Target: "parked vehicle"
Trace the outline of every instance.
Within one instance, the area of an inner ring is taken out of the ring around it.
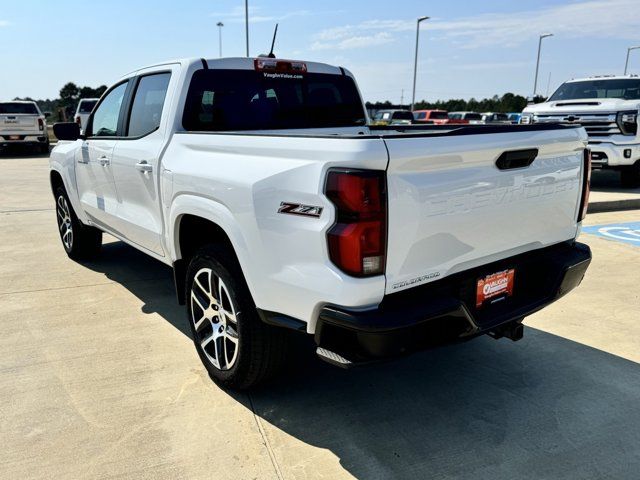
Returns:
[[[567,81],[558,88],[546,102],[527,106],[522,113],[521,124],[560,122],[583,125],[589,135],[589,146],[592,152],[592,164],[594,168],[606,168],[620,171],[623,186],[630,187],[640,186],[640,133],[638,129],[638,116],[640,108],[640,77],[633,75],[625,76],[592,77]]]
[[[518,124],[520,123],[521,115],[523,114],[514,112],[512,113],[508,113],[508,118],[512,124]]]
[[[373,119],[373,125],[408,125],[413,123],[413,114],[408,110],[379,110],[375,115]]]
[[[517,340],[523,335],[522,320],[579,285],[591,258],[588,246],[575,242],[587,207],[589,162],[584,128],[559,125],[460,126],[452,131],[430,126],[370,126],[353,76],[348,70],[319,63],[260,58],[190,59],[143,68],[125,76],[106,92],[89,117],[84,136],[76,123],[55,124],[55,133],[61,140],[51,154],[51,182],[62,245],[71,259],[88,259],[98,254],[105,231],[173,268],[178,301],[185,305],[196,350],[213,379],[226,387],[249,388],[266,379],[292,358],[287,352],[293,330],[314,336],[320,358],[344,367],[485,334]]]
[[[0,102],[0,147],[7,147],[11,145],[22,145],[36,148],[43,153],[49,153],[49,141],[47,133],[46,117],[40,110],[37,104],[32,101],[10,101],[8,102]]]
[[[449,112],[448,116],[451,124],[478,124],[482,123],[482,115],[476,112],[471,112],[463,111],[461,112]]]
[[[443,110],[417,110],[413,112],[414,119],[414,123],[420,124],[423,123],[428,123],[440,125],[449,123],[448,111]]]
[[[87,98],[85,99],[80,99],[74,116],[75,121],[80,127],[81,131],[84,131],[86,127],[86,123],[89,115],[97,103],[99,99],[97,98]]]
[[[481,117],[481,122],[485,124],[513,124],[506,113],[484,112]]]

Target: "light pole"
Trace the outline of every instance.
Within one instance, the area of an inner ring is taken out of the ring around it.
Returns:
[[[633,47],[629,47],[627,50],[626,60],[625,65],[624,75],[628,74],[627,73],[628,68],[629,56],[631,50],[640,49],[640,46],[635,46]]]
[[[533,97],[535,98],[536,94],[538,77],[539,65],[540,61],[541,47],[542,39],[544,38],[553,36],[553,34],[551,33],[546,33],[539,36],[539,41],[537,57],[535,76],[534,82]]]
[[[219,26],[219,57],[222,58],[222,27],[225,25],[221,22],[219,22],[216,24],[218,28]]]
[[[413,84],[412,99],[411,103],[410,110],[413,111],[415,100],[416,81],[417,71],[418,52],[419,32],[420,23],[425,20],[429,19],[431,17],[425,16],[417,18],[416,34],[415,57],[414,61]]]
[[[245,22],[246,42],[246,56],[249,57],[249,30],[248,9],[248,0],[245,0]]]

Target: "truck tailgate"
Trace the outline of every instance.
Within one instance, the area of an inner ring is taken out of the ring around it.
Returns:
[[[388,221],[387,281],[386,292],[391,293],[439,279],[451,274],[542,247],[574,238],[578,227],[577,218],[581,191],[583,152],[586,145],[586,133],[579,127],[531,131],[514,129],[505,133],[483,133],[463,135],[391,135],[384,138],[390,156],[387,175],[389,204]],[[499,169],[495,161],[506,151],[513,151],[538,149],[536,159],[527,167]]]
[[[0,132],[6,133],[21,132],[29,132],[38,131],[37,121],[38,117],[37,115],[16,114],[2,114],[0,117]]]

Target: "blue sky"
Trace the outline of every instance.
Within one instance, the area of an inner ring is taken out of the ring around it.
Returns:
[[[555,36],[544,40],[538,91],[544,93],[570,77],[623,72],[627,46],[640,45],[640,0],[482,0],[350,0],[301,1],[250,0],[250,54],[267,53],[275,22],[280,24],[275,51],[278,57],[321,61],[344,66],[355,73],[366,101],[391,100],[399,103],[403,88],[405,101],[410,98],[416,17],[426,15],[432,19],[422,24],[416,99],[481,98],[509,91],[527,96],[532,92],[538,34],[549,31]],[[0,100],[24,95],[39,98],[54,97],[66,81],[93,86],[111,83],[120,76],[140,66],[178,57],[218,57],[218,21],[223,21],[223,56],[244,56],[244,0],[195,0],[142,2],[114,0],[103,2],[72,0],[4,1],[0,12]],[[640,73],[640,49],[631,56],[630,73]]]

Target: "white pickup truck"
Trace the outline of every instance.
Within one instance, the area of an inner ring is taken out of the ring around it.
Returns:
[[[6,147],[14,145],[21,145],[35,147],[43,153],[49,153],[49,141],[47,131],[46,119],[35,102],[31,101],[16,101],[0,102],[0,147]]]
[[[632,188],[640,186],[640,131],[638,131],[638,115],[640,111],[640,78],[636,75],[596,77],[570,80],[561,85],[546,102],[528,106],[524,109],[521,119],[522,124],[559,122],[583,125],[589,137],[588,145],[592,153],[592,164],[594,168],[614,169],[620,171],[623,186]]]
[[[313,334],[320,358],[345,367],[485,334],[517,340],[522,336],[522,319],[578,286],[591,260],[589,247],[576,242],[588,200],[589,156],[583,127],[556,125],[517,125],[369,126],[365,108],[351,72],[343,68],[318,63],[262,58],[192,59],[156,65],[127,74],[104,94],[90,116],[83,136],[74,122],[54,125],[56,136],[62,140],[50,155],[51,181],[62,243],[71,259],[86,259],[99,253],[103,231],[173,267],[178,301],[185,304],[195,346],[212,379],[231,388],[248,388],[266,379],[288,360],[291,330]]]

